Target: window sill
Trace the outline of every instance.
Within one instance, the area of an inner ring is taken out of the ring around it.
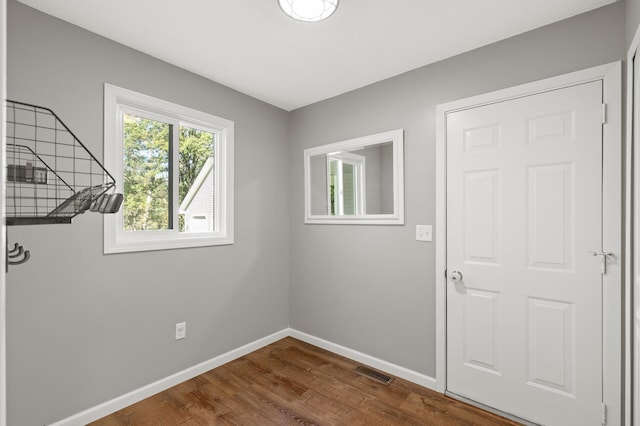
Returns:
[[[203,247],[223,245],[230,245],[234,243],[234,239],[230,236],[222,237],[196,236],[184,236],[161,239],[155,239],[147,241],[134,240],[130,241],[109,241],[105,233],[105,241],[104,254],[111,254],[150,251]]]

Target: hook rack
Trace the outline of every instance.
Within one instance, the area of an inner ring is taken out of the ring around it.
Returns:
[[[111,192],[116,189],[114,178],[51,109],[15,101],[5,100],[6,116],[5,120],[6,130],[6,206],[5,225],[26,225],[71,223],[72,218],[89,210],[103,214],[116,213],[122,205],[124,195]],[[23,264],[31,258],[30,252],[17,242],[11,247],[6,239],[6,266]]]
[[[8,250],[7,257],[10,259],[7,263],[10,265],[17,265],[22,264],[29,260],[30,256],[30,250],[25,250],[23,246],[15,243],[13,249]],[[12,259],[16,259],[22,257],[22,258],[18,260],[10,260]]]
[[[72,218],[89,210],[92,204],[100,200],[108,200],[106,208],[94,210],[100,213],[112,213],[119,209],[123,197],[111,192],[116,188],[114,178],[51,109],[16,101],[6,100],[6,191],[6,225],[19,225],[71,223]]]
[[[6,261],[7,269],[9,265],[19,265],[25,263],[29,260],[31,255],[29,250],[25,250],[23,246],[15,243],[12,249],[7,246],[7,257]]]

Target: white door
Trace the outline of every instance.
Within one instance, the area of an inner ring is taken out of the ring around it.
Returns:
[[[600,425],[602,398],[602,256],[591,255],[602,250],[602,81],[597,81],[447,114],[447,387],[450,392],[534,422],[547,425]]]

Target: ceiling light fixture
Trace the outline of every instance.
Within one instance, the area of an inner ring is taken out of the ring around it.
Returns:
[[[289,16],[297,20],[307,22],[318,22],[328,18],[334,13],[338,5],[338,0],[278,0],[280,8]]]

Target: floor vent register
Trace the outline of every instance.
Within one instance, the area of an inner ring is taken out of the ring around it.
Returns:
[[[385,374],[365,366],[358,366],[353,370],[359,374],[372,379],[383,384],[388,385],[393,381],[393,378]]]

